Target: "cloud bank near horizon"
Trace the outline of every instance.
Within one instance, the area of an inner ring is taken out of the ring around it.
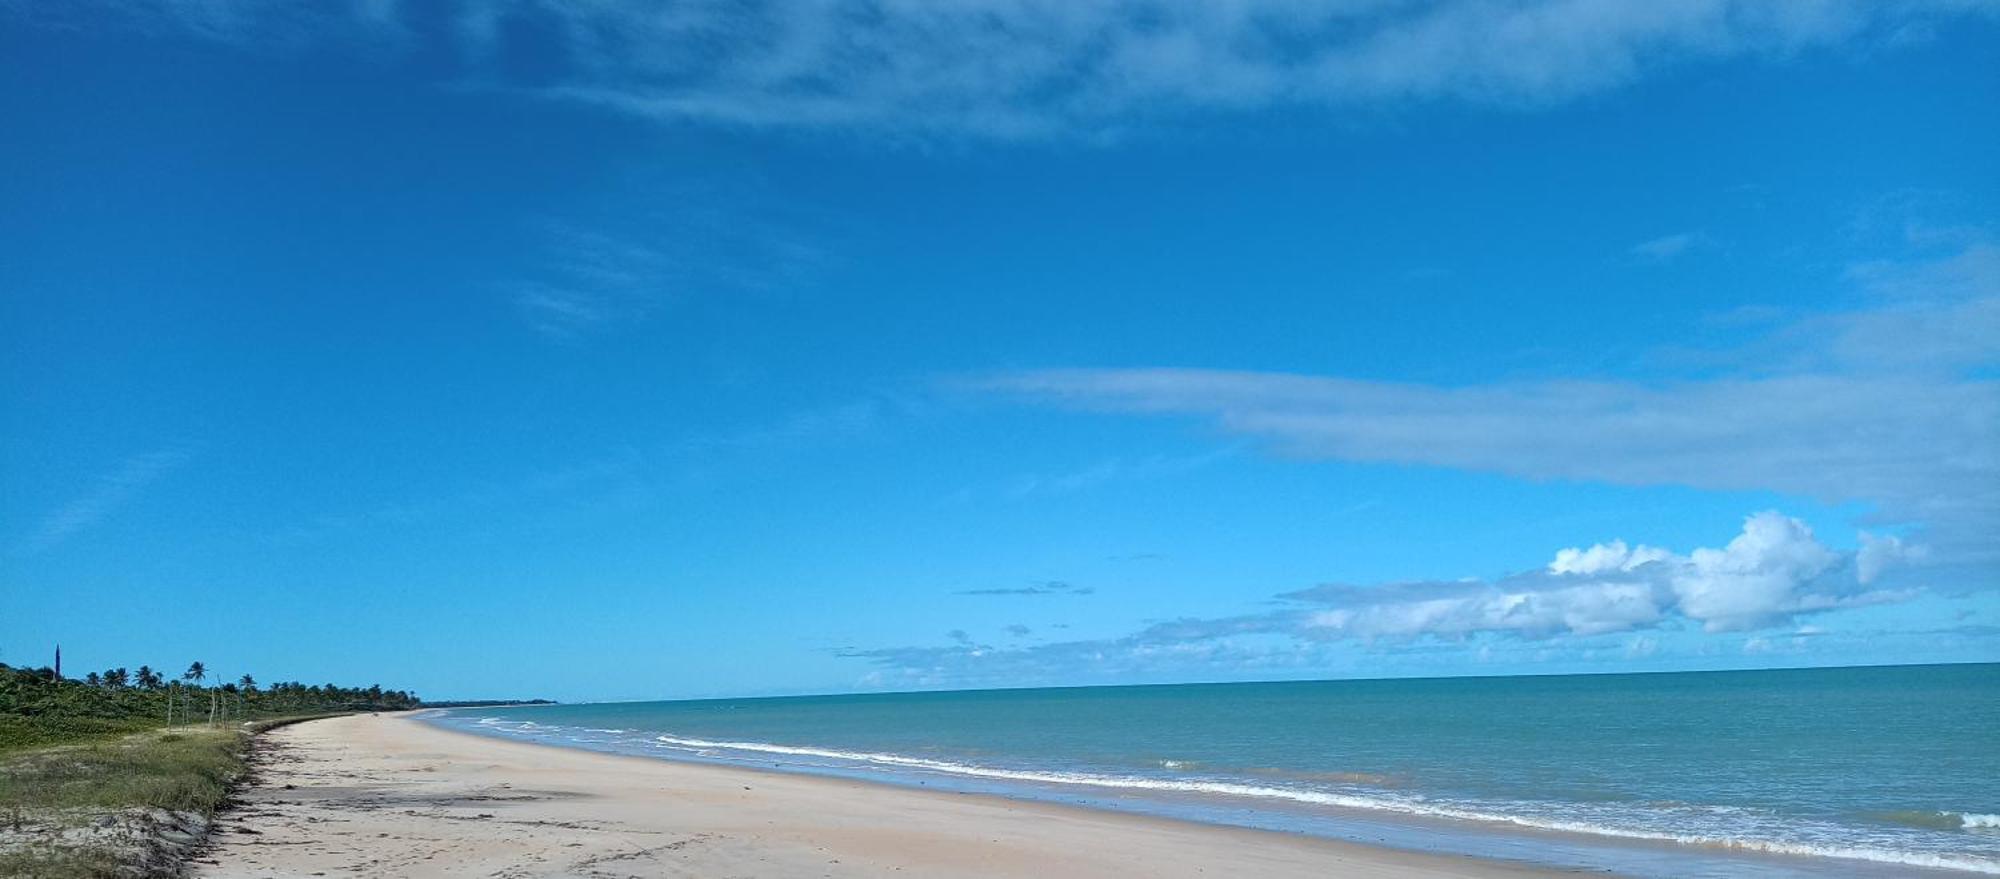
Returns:
[[[1875,588],[1882,575],[1915,552],[1896,537],[1867,536],[1859,550],[1844,553],[1822,544],[1804,522],[1769,510],[1748,517],[1740,534],[1721,548],[1697,548],[1684,556],[1646,545],[1629,546],[1622,540],[1559,551],[1547,567],[1495,580],[1403,583],[1372,587],[1323,586],[1280,596],[1321,607],[1309,616],[1306,631],[1328,637],[1357,637],[1365,639],[1458,638],[1493,632],[1540,639],[1562,635],[1588,636],[1650,629],[1680,619],[1711,633],[1749,631],[1794,624],[1800,616],[1833,609],[1900,600],[1915,594],[1911,590]]]
[[[1620,540],[1558,550],[1546,566],[1490,580],[1417,581],[1367,585],[1327,584],[1274,596],[1278,609],[1245,615],[1160,621],[1123,637],[1002,648],[981,642],[960,628],[948,644],[841,651],[840,656],[868,661],[877,668],[868,682],[882,686],[944,686],[1006,681],[1049,681],[1221,668],[1236,672],[1283,667],[1322,667],[1326,647],[1343,643],[1381,651],[1412,651],[1447,645],[1461,650],[1629,635],[1625,655],[1644,655],[1658,648],[1652,633],[1696,629],[1706,633],[1752,633],[1799,626],[1802,620],[1828,611],[1910,600],[1924,591],[1920,586],[1886,584],[1884,578],[1921,552],[1892,537],[1868,536],[1857,550],[1839,550],[1821,542],[1804,522],[1773,510],[1747,516],[1740,533],[1721,547],[1699,547],[1684,554]],[[1769,636],[1745,641],[1770,646]]]
[[[845,129],[1012,140],[1106,133],[1192,114],[1245,112],[1276,108],[1376,108],[1397,103],[1447,101],[1508,108],[1547,106],[1616,88],[1685,65],[1741,59],[1783,59],[1822,50],[1881,50],[1913,43],[1965,16],[1992,16],[1993,6],[1952,0],[1829,0],[1776,4],[1734,0],[1610,5],[1586,0],[1511,0],[1179,3],[1161,1],[1069,2],[1038,0],[795,2],[553,2],[549,0],[458,0],[441,4],[386,0],[299,4],[259,0],[100,0],[81,4],[0,3],[0,9],[58,25],[74,25],[92,11],[109,11],[140,29],[185,33],[265,52],[336,45],[383,64],[421,54],[450,68],[452,81],[593,104],[649,118],[767,129]]]

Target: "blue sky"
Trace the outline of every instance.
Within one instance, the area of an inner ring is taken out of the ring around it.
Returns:
[[[634,698],[945,687],[1402,675],[1529,673],[2000,659],[2000,253],[1995,7],[1971,3],[1670,3],[810,4],[276,3],[0,2],[0,497],[0,661],[39,665],[60,640],[70,669],[202,661],[227,674],[406,685],[432,697]]]

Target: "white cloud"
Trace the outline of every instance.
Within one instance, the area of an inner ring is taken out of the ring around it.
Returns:
[[[1480,633],[1500,633],[1532,637],[1548,637],[1562,634],[1597,635],[1655,626],[1665,617],[1655,585],[1644,581],[1626,582],[1597,580],[1554,588],[1517,589],[1504,585],[1479,583],[1452,595],[1406,599],[1398,587],[1381,587],[1371,601],[1313,614],[1306,633],[1319,636],[1408,639],[1426,636],[1457,639]]]
[[[1748,519],[1742,533],[1721,549],[1698,548],[1678,566],[1670,582],[1681,614],[1701,622],[1707,631],[1729,631],[1762,627],[1797,613],[1839,606],[1852,598],[1845,590],[1814,588],[1820,577],[1844,562],[1841,556],[1815,540],[1809,528],[1801,521],[1766,512]]]
[[[440,4],[390,0],[300,4],[253,0],[101,0],[88,4],[14,4],[14,14],[74,23],[89,9],[110,9],[151,30],[170,27],[263,50],[339,40],[379,53],[424,50],[461,60],[455,79],[529,90],[664,119],[778,128],[838,127],[1010,138],[1105,132],[1175,115],[1442,100],[1509,106],[1542,105],[1603,91],[1677,65],[1742,58],[1782,59],[1801,52],[1853,45],[1893,49],[1905,34],[1984,8],[1945,0],[1606,3],[1589,0],[1463,0],[1430,4],[1403,0],[1176,2],[1168,0],[855,0],[851,2],[700,0],[664,5],[640,0],[459,0]],[[532,79],[512,72],[528,53],[537,58]]]
[[[1803,522],[1772,511],[1749,516],[1741,533],[1722,548],[1698,548],[1684,556],[1649,547],[1629,548],[1621,541],[1561,551],[1547,569],[1487,582],[1414,583],[1372,587],[1324,587],[1286,596],[1301,601],[1332,606],[1311,616],[1308,630],[1322,635],[1368,638],[1465,637],[1488,632],[1540,638],[1561,635],[1589,636],[1654,628],[1675,619],[1686,619],[1712,632],[1748,630],[1782,624],[1799,615],[1905,597],[1905,593],[1868,589],[1852,570],[1854,554],[1838,552],[1820,543]]]
[[[1610,543],[1594,545],[1586,549],[1570,548],[1559,550],[1548,568],[1551,573],[1588,575],[1613,571],[1629,571],[1642,565],[1667,559],[1671,554],[1666,550],[1642,545],[1629,548],[1623,540],[1614,540]]]

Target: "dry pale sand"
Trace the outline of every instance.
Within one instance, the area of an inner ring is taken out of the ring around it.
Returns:
[[[1280,834],[1233,829],[983,796],[906,789],[887,785],[608,755],[491,739],[439,729],[404,716],[354,716],[295,725],[265,734],[255,786],[217,824],[216,843],[196,874],[208,877],[333,876],[429,877],[433,876],[772,877],[913,875],[931,877],[1468,877],[1541,875],[1540,871],[1497,862],[1395,851]]]

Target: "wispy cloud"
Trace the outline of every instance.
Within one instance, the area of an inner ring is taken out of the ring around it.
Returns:
[[[1628,254],[1636,258],[1651,262],[1667,262],[1685,253],[1702,239],[1694,232],[1684,232],[1659,237],[1635,244],[1628,250]]]
[[[1848,276],[1876,297],[1877,307],[1865,311],[1832,315],[1805,323],[1794,332],[1811,337],[1832,339],[1825,355],[1840,362],[1866,364],[1898,369],[1940,371],[2000,363],[2000,245],[1978,239],[1948,256],[1935,259],[1873,260],[1850,266]]]
[[[1079,596],[1095,594],[1094,587],[1076,585],[1067,581],[1049,580],[1022,587],[996,588],[987,588],[958,591],[952,594],[974,596],[1047,596],[1070,595]]]
[[[1740,330],[1767,330],[1763,337],[1724,349],[1665,349],[1663,361],[1752,374],[1895,376],[1929,381],[1978,374],[2000,361],[2000,249],[1986,229],[1955,227],[1945,230],[1930,228],[1898,244],[1898,256],[1854,261],[1842,271],[1845,288],[1833,291],[1837,297],[1855,303],[1847,309],[1814,313],[1762,305],[1740,306],[1709,316],[1712,326]]]
[[[322,515],[306,521],[290,523],[264,535],[266,540],[283,547],[306,545],[364,529],[389,529],[406,536],[415,530],[446,526],[490,526],[496,522],[524,516],[545,520],[607,507],[632,507],[646,503],[649,493],[646,476],[653,465],[646,451],[623,446],[593,458],[565,462],[504,476],[492,476],[436,494],[398,498],[364,509]]]
[[[531,327],[554,338],[571,339],[642,322],[673,303],[701,296],[761,296],[794,293],[807,288],[833,260],[827,222],[796,205],[784,205],[752,186],[700,188],[672,186],[657,194],[655,201],[668,205],[637,216],[599,217],[590,222],[550,221],[536,228],[537,256],[527,276],[500,284],[516,309]]]
[[[1091,410],[1200,418],[1298,457],[1440,466],[1540,479],[1779,492],[1827,501],[1869,504],[1876,524],[1920,527],[1943,561],[1993,563],[2000,555],[1989,536],[2000,531],[2000,385],[1989,373],[2000,353],[2000,249],[1977,243],[1943,259],[1871,265],[1861,273],[1877,300],[1869,309],[1800,318],[1747,350],[1742,376],[1706,380],[1509,382],[1455,387],[1286,374],[1159,368],[1018,371],[973,379],[965,384],[976,390]]]
[[[1560,550],[1545,567],[1490,580],[1420,581],[1361,586],[1332,584],[1277,595],[1277,609],[1235,616],[1158,621],[1124,637],[1001,648],[954,636],[950,644],[842,651],[842,655],[872,662],[890,683],[930,686],[964,685],[996,681],[1047,681],[1153,672],[1185,673],[1192,667],[1231,673],[1324,664],[1336,644],[1400,653],[1448,644],[1462,652],[1499,646],[1627,636],[1618,652],[1627,657],[1657,653],[1659,640],[1646,633],[1694,626],[1711,633],[1754,632],[1796,627],[1799,619],[1838,609],[1906,600],[1918,594],[1914,587],[1885,587],[1878,578],[1897,561],[1880,558],[1868,569],[1861,551],[1841,551],[1821,543],[1804,523],[1771,511],[1747,517],[1740,534],[1721,547],[1695,549],[1685,554],[1617,541]]]
[[[1815,376],[1648,385],[1628,382],[1548,382],[1449,387],[1272,374],[1170,369],[1066,370],[1011,374],[986,381],[986,388],[1097,409],[1206,417],[1234,433],[1263,438],[1288,454],[1359,461],[1436,465],[1539,479],[1564,479],[1632,485],[1674,484],[1721,490],[1772,490],[1829,501],[1875,503],[1884,522],[1926,524],[1937,539],[1964,541],[1963,549],[1991,552],[1989,536],[2000,523],[2000,386],[1987,380],[1931,381],[1916,378]]]
[[[100,0],[83,4],[18,4],[10,8],[38,20],[77,23],[106,10],[143,28],[169,28],[265,50],[338,40],[381,54],[422,49],[461,60],[454,81],[480,81],[666,120],[771,128],[839,128],[1006,138],[1110,133],[1161,118],[1285,107],[1318,108],[1443,100],[1512,107],[1544,105],[1604,91],[1677,66],[1742,58],[1783,59],[1805,51],[1856,45],[1890,49],[1942,22],[1991,8],[1945,0],[1651,3],[1602,3],[1585,0],[1299,3],[1288,0],[1194,3],[1142,0],[1114,3],[1035,0],[802,2],[705,0],[664,5],[633,0],[567,4],[550,0],[459,0],[442,4],[373,0],[289,5],[255,0]],[[507,62],[535,53],[533,78]]]
[[[1019,478],[1004,492],[1012,499],[1065,495],[1123,481],[1166,478],[1196,471],[1236,454],[1237,448],[1226,447],[1195,454],[1178,456],[1158,454],[1135,458],[1113,457],[1084,468],[1059,473],[1030,475]]]
[[[50,549],[100,523],[147,488],[188,460],[188,452],[169,449],[139,454],[126,459],[111,471],[99,477],[77,497],[48,514],[22,545],[21,552],[32,554]]]
[[[797,447],[848,439],[866,434],[888,420],[909,415],[921,408],[921,403],[906,397],[880,395],[799,411],[769,423],[735,430],[706,432],[692,435],[670,445],[666,451],[676,455],[704,455],[727,450],[767,450]]]
[[[791,454],[825,445],[855,441],[878,429],[886,421],[910,414],[917,403],[907,398],[876,396],[815,408],[803,409],[771,421],[729,429],[692,433],[670,441],[615,446],[596,450],[594,454],[523,471],[489,475],[453,489],[422,496],[407,497],[343,514],[331,514],[286,526],[265,536],[280,545],[308,544],[360,528],[390,526],[406,532],[411,526],[471,525],[524,519],[541,521],[605,510],[634,510],[654,503],[662,487],[680,478],[710,479],[719,468],[743,465],[733,458]]]
[[[553,336],[568,338],[617,323],[643,318],[675,296],[686,294],[675,286],[680,267],[663,249],[559,224],[548,231],[539,278],[513,283],[512,301],[533,328]]]

